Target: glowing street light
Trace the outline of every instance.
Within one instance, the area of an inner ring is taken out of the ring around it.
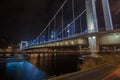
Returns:
[[[70,29],[67,30],[68,38],[70,35]]]
[[[70,33],[70,30],[68,28],[67,33]]]

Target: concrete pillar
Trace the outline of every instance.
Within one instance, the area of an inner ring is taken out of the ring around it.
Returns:
[[[99,38],[95,36],[91,36],[93,37],[88,37],[89,44],[90,52],[95,53],[99,52]]]
[[[86,7],[87,17],[87,21],[88,33],[91,33],[98,32],[98,25],[96,13],[96,8],[95,4],[96,0],[86,0]]]
[[[95,4],[96,0],[86,0],[86,7],[87,17],[87,21],[88,33],[91,33],[98,32],[98,24],[96,12],[96,8]],[[99,52],[99,41],[98,43],[99,40],[95,37],[97,36],[90,36],[92,37],[88,37],[89,46],[90,50],[90,52],[94,53]]]
[[[106,30],[113,30],[113,26],[112,21],[110,9],[108,0],[102,0],[102,3],[104,15],[105,22]]]

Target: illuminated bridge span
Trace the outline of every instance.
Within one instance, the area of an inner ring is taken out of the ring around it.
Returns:
[[[109,46],[110,51],[111,50],[118,51],[120,50],[120,26],[115,24],[113,24],[112,20],[111,13],[108,0],[101,0],[102,4],[103,10],[101,14],[103,14],[103,18],[102,18],[104,22],[102,23],[98,22],[99,16],[97,16],[97,10],[96,6],[97,0],[85,0],[81,1],[81,3],[77,2],[80,0],[65,0],[61,6],[53,17],[48,24],[44,29],[38,36],[37,38],[31,41],[22,41],[21,44],[20,48],[23,50],[27,50],[45,48],[57,48],[55,49],[62,47],[62,48],[67,47],[75,47],[79,48],[79,51],[83,51],[98,52],[101,50],[108,50],[107,46]],[[102,26],[101,28],[101,24],[104,24],[103,28]]]

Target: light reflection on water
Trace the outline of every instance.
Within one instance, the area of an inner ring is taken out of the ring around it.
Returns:
[[[48,54],[50,53],[46,54],[48,53],[44,54],[32,54],[29,59],[28,61],[30,62],[39,68],[44,71],[50,76],[59,75],[72,72],[79,70],[77,64],[80,63],[80,65],[82,61],[80,61],[78,60],[79,54],[64,54],[60,53],[54,54],[56,53],[52,54]]]
[[[5,71],[4,75],[1,75],[4,77],[0,77],[4,80],[43,80],[45,78],[46,74],[42,71],[38,69],[38,68],[26,61],[24,62],[13,62],[5,63],[7,64],[2,67],[5,67]],[[1,70],[0,73],[2,74]]]
[[[81,63],[81,61],[79,62],[78,60],[79,54],[63,54],[60,53],[56,54],[37,54],[31,55],[28,59],[29,62],[25,61],[15,62],[4,63],[0,64],[0,80],[43,80],[43,79],[48,77],[50,76],[59,75],[67,73],[73,72],[78,70],[77,64],[80,63]]]

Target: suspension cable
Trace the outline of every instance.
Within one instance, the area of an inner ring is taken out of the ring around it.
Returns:
[[[83,9],[83,12],[76,17],[69,25],[68,27],[68,25],[55,36],[55,38],[60,34],[71,25],[80,17],[86,12],[86,8],[84,11]]]
[[[51,23],[57,15],[67,2],[69,0],[65,0],[61,6],[53,17],[48,24],[39,35],[37,38],[41,36]]]

